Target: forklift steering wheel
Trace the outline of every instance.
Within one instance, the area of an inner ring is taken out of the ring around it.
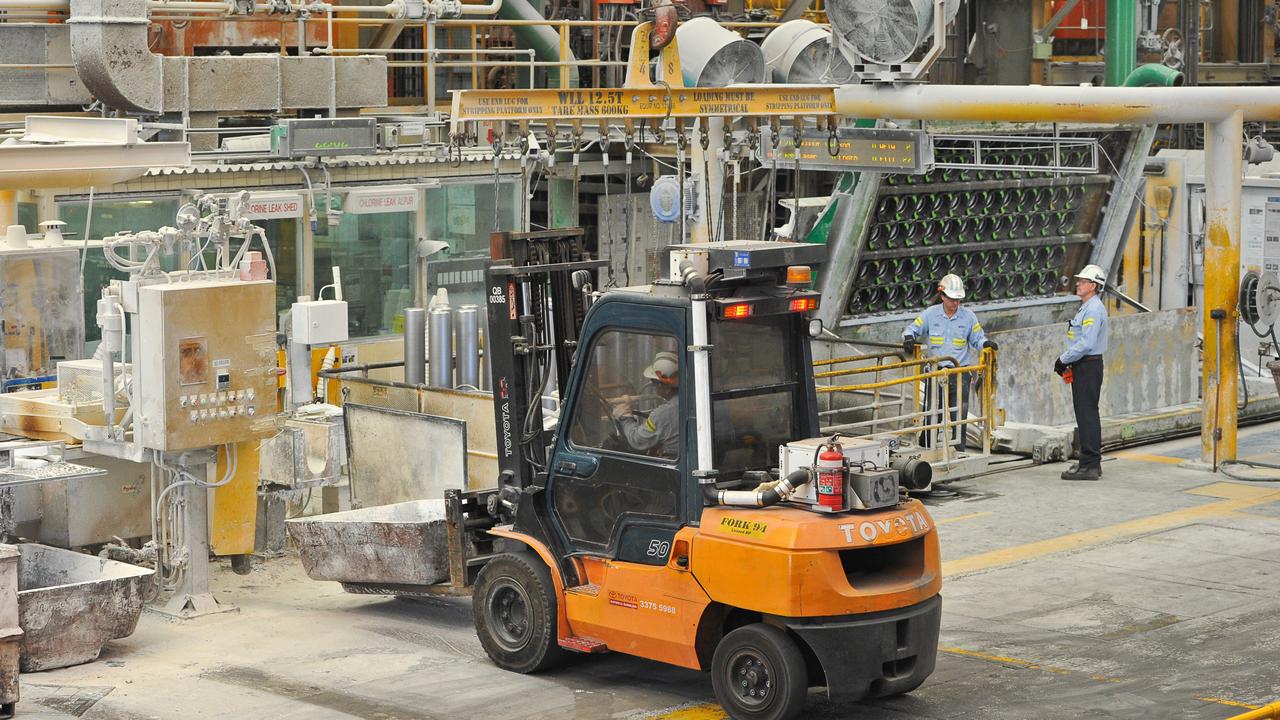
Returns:
[[[625,450],[628,446],[620,421],[613,416],[613,404],[601,394],[595,392],[590,395],[598,405],[600,410],[610,422],[612,426],[612,434],[610,438],[605,438],[606,441],[612,438],[616,438],[616,442]]]

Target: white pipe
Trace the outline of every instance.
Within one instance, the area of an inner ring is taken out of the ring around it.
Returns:
[[[461,15],[478,15],[491,16],[496,14],[501,9],[504,0],[492,0],[491,2],[483,4],[468,4],[464,2],[461,7]]]
[[[924,120],[1030,122],[1185,123],[1216,122],[1227,118],[1236,111],[1243,111],[1245,120],[1280,120],[1280,92],[1270,87],[1174,87],[1170,88],[1011,86],[997,85],[980,87],[940,85],[887,86],[883,85],[845,85],[834,89],[836,115]]]
[[[709,358],[709,336],[707,326],[707,296],[705,290],[705,281],[686,260],[679,269],[681,282],[690,291],[692,318],[692,338],[694,367],[693,384],[695,391],[695,403],[697,450],[696,476],[700,485],[705,489],[715,484],[714,469],[712,461],[712,433]]]

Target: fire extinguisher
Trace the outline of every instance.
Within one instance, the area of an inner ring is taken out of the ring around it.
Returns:
[[[844,510],[844,490],[847,472],[847,468],[841,446],[837,443],[832,443],[819,453],[815,468],[817,476],[816,490],[818,502],[821,506],[837,510]]]

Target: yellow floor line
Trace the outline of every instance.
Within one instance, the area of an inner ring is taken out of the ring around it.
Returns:
[[[1185,462],[1186,458],[1181,458],[1124,450],[1120,450],[1109,453],[1111,456],[1122,459],[1176,465]]]
[[[1202,701],[1233,707],[1237,707],[1247,709],[1259,709],[1261,706],[1234,701],[1225,699],[1209,697],[1198,697],[1195,699]]]
[[[994,513],[990,511],[986,511],[982,512],[977,512],[969,514],[946,518],[939,519],[935,519],[935,525],[941,525],[964,520],[993,515]]]
[[[712,703],[706,703],[692,706],[685,707],[658,715],[652,716],[652,720],[726,720],[728,716],[718,704]]]
[[[1227,483],[1216,483],[1189,491],[1194,494],[1229,498],[1221,501],[1137,519],[1121,523],[943,562],[944,577],[1008,565],[1027,560],[1189,524],[1206,518],[1221,517],[1245,508],[1280,500],[1280,491]]]
[[[1041,670],[1055,674],[1063,675],[1071,673],[1068,670],[1040,664],[1033,661],[995,655],[953,647],[943,647],[939,646],[938,651],[948,654],[979,659],[1006,665],[1029,669]]]

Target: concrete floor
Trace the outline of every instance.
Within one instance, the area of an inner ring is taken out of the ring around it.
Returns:
[[[1108,455],[1102,482],[1070,483],[1057,479],[1063,465],[1013,470],[955,484],[959,496],[930,504],[941,531],[945,574],[941,647],[936,673],[912,695],[860,705],[836,705],[812,695],[807,718],[1226,718],[1280,698],[1280,482],[1245,483],[1177,466],[1180,459],[1198,456],[1197,437]],[[222,563],[214,581],[219,596],[241,610],[177,625],[147,612],[133,637],[111,643],[95,664],[22,676],[21,718],[109,720],[236,718],[411,720],[434,718],[657,718],[695,720],[721,718],[706,675],[616,654],[581,658],[567,667],[534,677],[506,673],[489,664],[475,637],[469,599],[410,601],[345,594],[334,584],[306,580],[294,556],[257,564],[249,576],[236,576]],[[1280,464],[1280,422],[1241,431],[1240,456]]]

